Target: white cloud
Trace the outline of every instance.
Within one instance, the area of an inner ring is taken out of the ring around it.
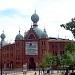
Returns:
[[[71,19],[71,18],[75,17],[75,9],[74,11],[75,7],[75,0],[0,0],[0,10],[13,9],[11,8],[18,10],[23,16],[15,14],[14,15],[13,19],[12,17],[6,17],[8,16],[2,17],[0,17],[0,35],[3,30],[3,28],[7,37],[7,39],[12,39],[14,40],[16,35],[18,34],[19,26],[20,24],[21,34],[23,35],[25,30],[28,30],[30,28],[31,24],[31,15],[34,13],[35,7],[37,11],[36,11],[40,18],[39,22],[38,23],[39,28],[42,29],[43,29],[45,25],[45,27],[49,36],[52,36],[57,37],[59,33],[59,37],[64,38],[65,38],[66,35],[66,38],[72,39],[73,36],[72,36],[71,32],[67,31],[66,30],[61,28],[60,25],[60,24],[69,22]]]
[[[31,6],[34,5],[36,0],[1,0],[0,3],[0,9],[2,9],[15,8],[21,10],[28,10],[33,7]]]

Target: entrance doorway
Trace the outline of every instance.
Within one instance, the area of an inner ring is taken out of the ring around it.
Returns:
[[[35,70],[36,68],[36,64],[33,57],[32,56],[29,60],[29,69],[31,69]]]
[[[10,64],[10,69],[13,69],[13,61],[11,61]]]

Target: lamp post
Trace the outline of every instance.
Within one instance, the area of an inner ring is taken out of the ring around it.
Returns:
[[[1,57],[0,55],[1,59],[1,63],[0,61],[1,65],[1,75],[2,75],[2,36],[0,36],[1,38],[1,49],[0,53]]]

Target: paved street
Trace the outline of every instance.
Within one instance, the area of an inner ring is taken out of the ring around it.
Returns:
[[[33,71],[29,71],[28,70],[27,75],[35,75],[35,72],[36,72],[36,75],[39,75],[39,74],[39,71]],[[55,74],[50,74],[51,75],[62,75],[59,73],[53,73]],[[44,74],[42,73],[44,72],[40,73],[40,75],[42,75]],[[50,75],[46,73],[43,75],[48,75]]]
[[[39,71],[26,71],[28,72],[25,74],[22,73],[24,72],[15,70],[13,71],[4,71],[2,75],[60,75],[65,75],[60,73],[62,72],[58,71],[59,72],[55,71],[51,72],[53,73],[50,72],[50,74],[45,73],[43,74],[43,72],[40,72],[40,74],[39,73]],[[36,74],[34,73],[36,72]],[[71,70],[71,72],[72,72],[72,71]]]
[[[40,72],[40,74],[39,73],[39,71],[28,71],[27,70],[26,74],[25,73],[23,74],[22,70],[17,71],[19,70],[15,70],[13,71],[3,71],[3,74],[1,75],[3,75],[65,75],[60,73],[62,72],[59,71],[57,72],[56,70],[52,71],[50,71],[50,74],[47,74],[47,72],[46,70],[44,74],[43,73],[43,71]],[[61,71],[63,72],[63,73],[65,72]],[[72,72],[71,70],[70,72]],[[36,72],[36,74],[34,73]],[[75,72],[75,71],[74,70],[74,72]]]
[[[25,74],[22,73],[24,72],[18,72],[14,71],[16,72],[9,71],[11,72],[6,72],[8,73],[4,72],[6,73],[2,75],[25,75]],[[39,71],[31,71],[27,71],[26,75],[34,75],[39,75]],[[54,71],[56,73],[51,74],[50,75],[61,75],[61,73],[57,73],[58,72]],[[43,75],[43,72],[40,72],[40,75]],[[49,75],[49,74],[45,73],[44,75]],[[34,73],[36,72],[36,74]]]

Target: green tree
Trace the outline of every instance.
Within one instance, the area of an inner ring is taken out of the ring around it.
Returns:
[[[64,66],[69,66],[74,64],[75,62],[75,56],[74,58],[75,52],[75,44],[73,43],[68,43],[65,48],[64,53],[62,59]]]
[[[65,67],[68,66],[72,65],[73,63],[73,57],[71,53],[69,52],[68,52],[64,54],[63,59],[63,63]]]
[[[42,68],[44,68],[51,67],[53,65],[53,61],[54,57],[51,53],[47,53],[47,52],[43,55],[42,62],[39,66]]]
[[[74,53],[75,51],[75,44],[73,43],[68,43],[65,48],[66,53],[67,51],[71,53]]]
[[[62,55],[56,55],[58,56],[57,61],[58,59],[58,66],[62,66],[60,67],[64,68],[71,65],[75,64],[75,45],[72,41],[71,43],[68,43],[65,48],[64,50],[64,54]]]
[[[72,58],[72,64],[75,64],[75,44],[73,43],[68,43],[65,49],[66,52],[64,53],[68,53],[67,52],[71,54],[72,56],[71,60]]]
[[[72,18],[71,21],[65,24],[64,24],[59,25],[67,30],[70,30],[72,33],[75,39],[75,18]]]
[[[57,66],[61,66],[61,55],[59,53],[56,57],[56,62]]]

